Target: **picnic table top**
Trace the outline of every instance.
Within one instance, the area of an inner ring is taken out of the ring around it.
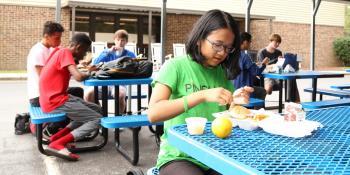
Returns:
[[[318,121],[325,126],[317,130],[309,136],[301,138],[294,138],[275,135],[267,133],[262,130],[248,131],[237,128],[234,128],[231,136],[225,139],[220,139],[214,136],[211,131],[211,123],[207,124],[203,135],[189,135],[187,131],[186,125],[179,125],[171,128],[168,133],[169,142],[187,154],[223,174],[350,174],[350,136],[349,138],[350,128],[347,122],[350,122],[350,107],[340,107],[318,110],[308,111],[306,119],[311,120]]]

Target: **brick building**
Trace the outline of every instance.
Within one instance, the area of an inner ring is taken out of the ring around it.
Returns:
[[[67,46],[73,27],[75,32],[86,32],[95,41],[106,41],[113,45],[112,38],[114,31],[120,28],[128,29],[130,35],[129,42],[137,43],[139,53],[143,53],[147,55],[149,43],[160,41],[160,14],[161,0],[121,0],[111,2],[107,0],[62,0],[61,22],[66,30],[62,39],[62,45]],[[272,33],[279,33],[282,37],[282,43],[280,47],[283,52],[291,52],[296,53],[303,58],[302,66],[305,70],[309,68],[310,46],[310,24],[311,18],[310,13],[311,1],[303,1],[287,0],[283,1],[273,0],[254,0],[251,12],[251,32],[253,36],[252,50],[258,50],[268,44],[268,36]],[[55,12],[56,0],[2,0],[0,4],[0,70],[24,70],[26,66],[26,57],[31,47],[41,39],[43,23],[48,20],[55,20]],[[239,22],[243,31],[244,29],[245,1],[237,0],[223,0],[219,1],[201,0],[199,5],[197,0],[167,0],[167,10],[166,54],[172,53],[172,43],[184,43],[193,24],[205,11],[216,8],[230,12]],[[321,67],[342,66],[341,62],[335,58],[332,48],[333,39],[344,35],[344,17],[346,4],[330,1],[322,1],[316,19],[316,42],[315,57],[316,69]],[[151,17],[152,34],[151,41],[149,41],[148,35],[149,17]]]

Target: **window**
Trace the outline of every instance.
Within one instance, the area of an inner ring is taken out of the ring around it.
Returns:
[[[113,38],[114,36],[115,28],[114,30],[115,19],[113,15],[96,15],[95,18],[95,25],[94,23],[95,29],[95,41],[114,42]]]
[[[89,32],[89,24],[90,16],[86,14],[78,14],[80,15],[76,15],[75,22],[76,20],[75,28],[77,33],[78,32],[83,32],[88,34]]]
[[[120,29],[123,29],[127,31],[129,35],[129,37],[128,42],[135,43],[137,43],[138,39],[137,32],[138,29],[137,24],[137,19],[136,17],[132,17],[122,16],[119,21],[120,21],[119,26]]]

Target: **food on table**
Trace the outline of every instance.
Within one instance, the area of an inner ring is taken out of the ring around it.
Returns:
[[[207,119],[202,117],[190,117],[185,119],[187,126],[188,131],[190,135],[200,135],[204,133],[205,125],[207,121]]]
[[[266,114],[258,114],[260,113],[256,114],[253,116],[253,120],[258,121],[264,120],[264,119],[268,117],[268,115]]]
[[[230,119],[231,118],[225,117],[217,117],[212,123],[211,129],[214,135],[215,135],[220,138],[225,138],[229,136],[231,134],[232,130],[232,123]]]
[[[242,129],[250,131],[252,131],[258,128],[258,126],[257,122],[251,119],[243,119],[245,120],[241,120],[238,122],[238,126]]]
[[[242,106],[238,105],[233,105],[235,106],[231,106],[229,110],[232,116],[233,117],[237,119],[244,119],[250,116],[252,116],[251,111],[248,109]]]

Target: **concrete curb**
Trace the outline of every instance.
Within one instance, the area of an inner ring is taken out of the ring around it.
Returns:
[[[0,80],[26,80],[27,78],[27,74],[25,73],[2,73],[4,74],[0,74]]]

